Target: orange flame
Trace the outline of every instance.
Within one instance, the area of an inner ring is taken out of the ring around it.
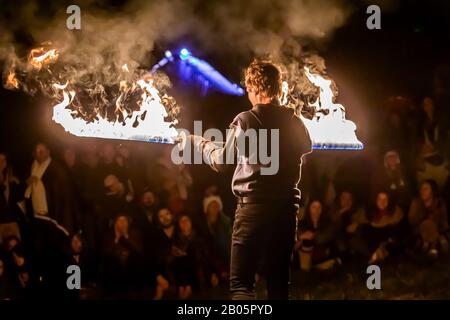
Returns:
[[[357,128],[354,122],[346,119],[345,110],[344,106],[340,104],[334,103],[335,96],[332,89],[332,80],[325,78],[319,74],[314,74],[310,72],[309,68],[304,67],[305,74],[310,82],[319,88],[319,96],[315,102],[311,104],[317,111],[322,110],[327,112],[316,113],[312,119],[308,119],[300,115],[310,135],[314,145],[326,148],[330,146],[350,146],[355,149],[362,149],[363,145],[358,139],[355,132]],[[284,90],[288,90],[287,83],[284,83]]]
[[[44,66],[56,61],[59,57],[59,53],[57,49],[51,49],[47,51],[43,47],[39,47],[31,50],[29,56],[28,55],[29,64],[35,69],[39,70]]]
[[[11,89],[18,89],[19,83],[14,72],[12,71],[10,71],[7,77],[6,84],[6,88]]]
[[[123,69],[121,70],[125,72],[129,72],[129,70],[127,64],[123,64],[125,65],[122,65],[121,69]]]

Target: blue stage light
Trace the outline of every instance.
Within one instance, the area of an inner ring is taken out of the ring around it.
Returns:
[[[165,57],[169,59],[173,56],[172,55],[171,51],[167,50],[166,52],[165,50]]]
[[[184,48],[182,48],[179,53],[180,58],[183,60],[187,59],[190,55],[190,53],[188,49]]]

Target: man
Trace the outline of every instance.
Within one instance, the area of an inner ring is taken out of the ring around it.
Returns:
[[[231,124],[224,147],[197,136],[189,136],[189,141],[193,142],[196,148],[215,171],[223,171],[226,167],[222,157],[231,150],[235,150],[239,160],[235,170],[232,182],[232,189],[238,201],[232,235],[232,241],[230,275],[230,287],[233,299],[249,299],[255,297],[254,283],[255,275],[261,261],[265,261],[268,295],[268,299],[288,299],[289,267],[290,259],[295,237],[296,225],[296,214],[301,193],[297,187],[299,181],[302,155],[311,152],[311,140],[303,123],[291,110],[279,104],[282,85],[281,73],[278,67],[269,62],[254,60],[245,71],[245,83],[249,99],[253,107],[250,111],[240,113]],[[250,151],[246,152],[242,146],[242,140],[246,140],[246,133],[257,129],[265,129],[276,136],[279,140],[267,139],[272,142],[267,147],[268,152],[275,161],[279,161],[276,173],[268,170],[269,166],[259,159],[254,146],[261,148],[261,141],[250,141]]]
[[[31,172],[30,176],[27,180],[27,188],[25,192],[25,198],[30,200],[31,204],[31,210],[35,217],[42,217],[49,218],[55,221],[70,232],[74,229],[76,204],[70,180],[66,172],[61,165],[50,157],[50,150],[45,144],[41,143],[36,145],[34,153],[34,161],[31,168]]]
[[[374,186],[373,187],[373,192],[376,193],[380,190],[384,190],[388,191],[392,202],[400,206],[405,212],[408,208],[412,197],[412,179],[409,174],[405,170],[403,163],[401,162],[399,153],[395,150],[391,150],[385,153],[383,167],[378,169],[375,173],[373,179]]]
[[[127,193],[127,189],[123,182],[116,176],[111,173],[104,178],[104,193],[98,202],[98,221],[97,221],[100,234],[104,234],[111,224],[117,214],[121,212],[135,212],[137,208],[131,196]]]

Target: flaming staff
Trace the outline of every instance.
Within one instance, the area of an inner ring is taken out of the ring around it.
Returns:
[[[131,75],[127,64],[122,65],[118,74],[118,85],[112,85],[107,88],[99,84],[84,87],[72,78],[65,79],[62,73],[55,72],[49,68],[59,59],[59,51],[54,48],[40,47],[32,50],[27,58],[24,75],[24,82],[18,79],[15,72],[11,70],[7,76],[5,86],[11,89],[17,89],[21,85],[27,91],[36,92],[35,88],[28,90],[30,86],[26,80],[31,78],[47,96],[61,101],[53,107],[53,121],[61,125],[68,132],[79,137],[93,137],[109,139],[131,140],[172,144],[178,142],[178,133],[174,126],[178,123],[176,116],[179,108],[173,98],[157,89],[156,78],[146,75],[134,81],[135,75]],[[61,84],[60,80],[65,80],[65,84]]]
[[[283,103],[296,110],[296,114],[301,117],[308,130],[313,143],[313,149],[327,149],[358,150],[363,149],[363,145],[358,139],[355,132],[357,128],[355,124],[346,118],[344,105],[334,103],[335,95],[332,89],[332,79],[327,79],[322,75],[312,73],[306,65],[303,69],[304,74],[309,81],[319,90],[316,101],[311,102],[297,90],[295,80],[293,86],[289,86],[288,82],[283,82]]]
[[[73,100],[76,94],[74,91],[67,90],[67,84],[63,85],[54,84],[55,89],[63,91],[63,101],[53,107],[53,121],[63,126],[65,130],[77,136],[84,137],[92,137],[112,139],[131,140],[164,143],[174,143],[177,141],[178,133],[174,127],[177,121],[167,122],[164,120],[168,115],[161,101],[158,90],[153,86],[151,80],[140,80],[136,83],[142,88],[142,104],[140,110],[133,111],[131,115],[124,115],[124,120],[121,122],[110,122],[107,118],[99,117],[91,122],[86,122],[83,118],[74,117],[71,111],[67,108]],[[118,101],[123,97],[119,96]]]
[[[47,45],[31,50],[24,71],[20,74],[11,69],[6,77],[5,87],[15,90],[21,86],[32,93],[36,92],[36,85],[48,96],[61,101],[53,107],[53,121],[63,126],[66,131],[81,137],[93,137],[111,139],[132,140],[173,144],[179,141],[178,131],[174,128],[178,122],[176,118],[179,108],[173,98],[157,89],[155,75],[142,74],[137,80],[130,72],[127,64],[122,65],[117,72],[116,83],[107,88],[98,82],[87,85],[83,82],[85,77],[89,78],[89,73],[79,76],[80,71],[75,68],[68,74],[50,69],[59,58],[60,54],[58,50]],[[302,118],[310,134],[314,149],[349,149],[358,150],[364,147],[355,134],[356,125],[346,118],[344,106],[334,102],[336,95],[332,88],[333,81],[318,73],[313,73],[310,68],[305,66],[301,72],[296,63],[288,82],[283,83],[283,103],[295,109],[298,116]],[[296,87],[305,80],[309,89]],[[312,86],[318,90],[318,95],[308,93]],[[25,77],[31,85],[25,81],[21,81],[20,76]],[[69,66],[63,66],[64,70],[71,70]],[[303,81],[297,77],[300,73]],[[315,101],[310,101],[314,95]]]

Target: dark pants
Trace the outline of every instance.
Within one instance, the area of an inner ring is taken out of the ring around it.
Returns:
[[[269,202],[254,204],[238,204],[233,227],[230,275],[230,288],[233,299],[255,299],[255,274],[264,259],[268,294],[268,299],[288,299],[289,286],[289,269],[291,256],[295,238],[297,205],[293,203],[274,203]]]

